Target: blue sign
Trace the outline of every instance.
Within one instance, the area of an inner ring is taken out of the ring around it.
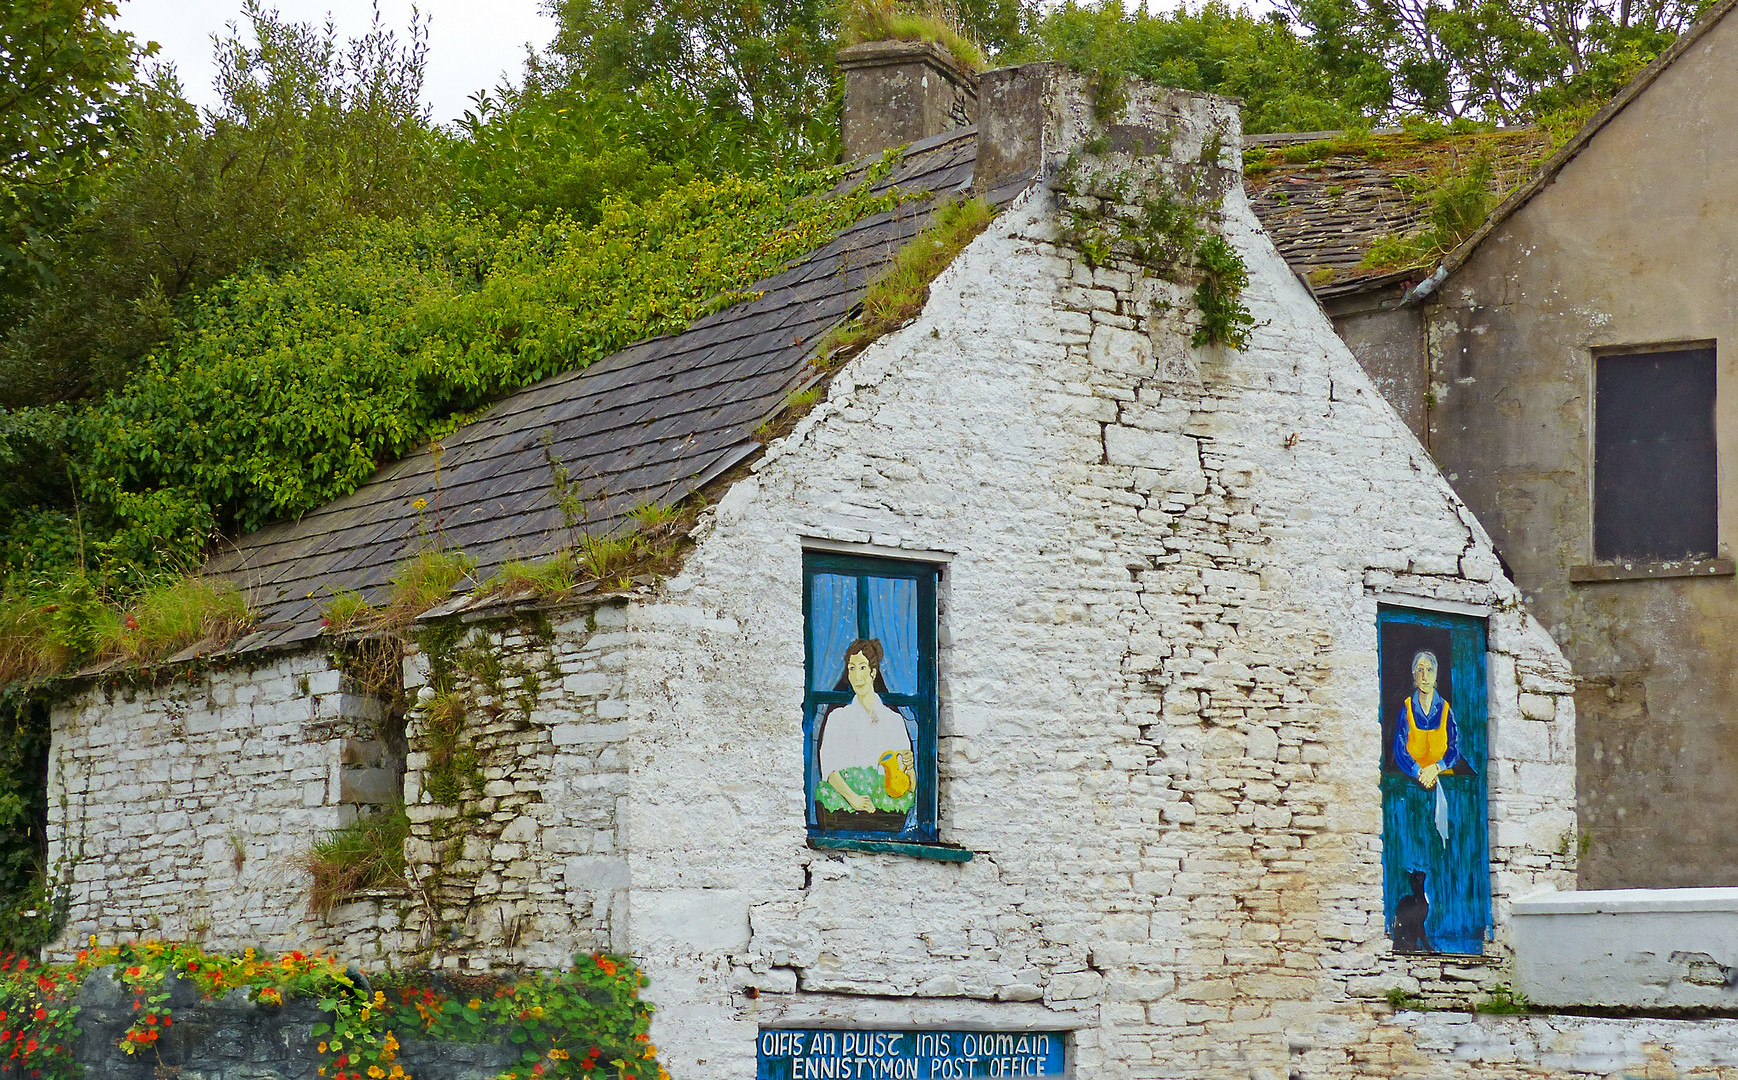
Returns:
[[[766,1029],[760,1033],[757,1080],[961,1080],[985,1077],[1061,1077],[1065,1075],[1065,1032],[915,1031]]]

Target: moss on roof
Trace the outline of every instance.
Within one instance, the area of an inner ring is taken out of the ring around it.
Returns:
[[[1424,266],[1442,245],[1458,238],[1452,229],[1437,233],[1433,215],[1450,180],[1464,177],[1489,161],[1487,209],[1531,177],[1559,141],[1546,129],[1456,130],[1430,125],[1376,132],[1334,132],[1251,137],[1244,153],[1246,186],[1252,206],[1283,256],[1322,296],[1343,295],[1429,272]],[[1396,238],[1414,240],[1409,244],[1379,244]]]

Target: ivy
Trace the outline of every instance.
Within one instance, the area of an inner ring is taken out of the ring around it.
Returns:
[[[1254,319],[1240,297],[1249,280],[1247,267],[1233,245],[1212,229],[1218,218],[1221,199],[1210,191],[1222,169],[1223,133],[1215,130],[1205,137],[1198,162],[1167,161],[1168,144],[1107,160],[1108,140],[1099,134],[1066,160],[1053,182],[1062,218],[1059,240],[1076,250],[1088,267],[1097,268],[1120,258],[1169,283],[1194,283],[1192,299],[1198,317],[1191,339],[1192,346],[1225,345],[1238,349],[1246,348]],[[1112,96],[1117,84],[1107,78],[1094,79],[1095,102]]]
[[[169,340],[122,388],[69,412],[9,414],[0,425],[0,459],[38,463],[71,479],[71,494],[0,488],[0,574],[18,584],[58,578],[73,565],[89,566],[101,589],[134,591],[159,568],[195,566],[213,535],[243,531],[315,508],[355,489],[382,464],[448,432],[505,392],[590,362],[745,298],[747,286],[821,244],[859,217],[895,206],[901,196],[871,190],[886,168],[839,192],[839,170],[691,181],[642,202],[605,201],[594,225],[557,215],[505,224],[492,216],[450,212],[415,218],[355,222],[327,248],[284,270],[261,269],[219,282],[191,306]]]

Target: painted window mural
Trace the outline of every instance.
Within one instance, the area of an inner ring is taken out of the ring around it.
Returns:
[[[936,841],[936,708],[935,703],[936,569],[933,565],[807,552],[804,577],[807,661],[804,724],[808,826],[812,832],[849,837]]]
[[[1387,928],[1397,953],[1481,954],[1491,922],[1486,789],[1486,730],[1485,623],[1479,618],[1382,606],[1378,613],[1381,697],[1384,907]]]

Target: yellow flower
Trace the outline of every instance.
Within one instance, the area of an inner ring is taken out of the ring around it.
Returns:
[[[394,1065],[391,1071],[388,1075],[395,1080],[406,1077],[402,1067],[398,1065]]]
[[[328,1046],[326,1042],[321,1042],[318,1047],[318,1052],[323,1054],[328,1052]]]
[[[386,996],[384,991],[377,990],[374,995],[373,1005],[377,1007],[385,1005],[386,1001]]]
[[[364,1006],[360,1012],[360,1019],[364,1021],[370,1020],[371,1012],[371,1008],[368,1006]]]
[[[94,948],[97,944],[98,940],[97,935],[93,934],[89,936],[89,945]]]
[[[554,1060],[567,1060],[570,1055],[567,1051],[559,1047],[555,1047],[548,1051],[548,1057]]]
[[[412,504],[413,509],[420,512],[426,509],[428,504],[426,500],[422,498],[417,498]]]
[[[478,1010],[481,1006],[481,1001],[477,998],[473,998],[468,1002],[466,1007],[473,1010]]]
[[[367,1075],[375,1080],[384,1080],[386,1075],[385,1071],[377,1065],[371,1065],[367,1071]]]
[[[543,1006],[534,1006],[529,1010],[532,1017],[541,1019],[545,1013]]]
[[[395,1052],[401,1047],[392,1030],[387,1030],[383,1044],[384,1048],[390,1052]]]

